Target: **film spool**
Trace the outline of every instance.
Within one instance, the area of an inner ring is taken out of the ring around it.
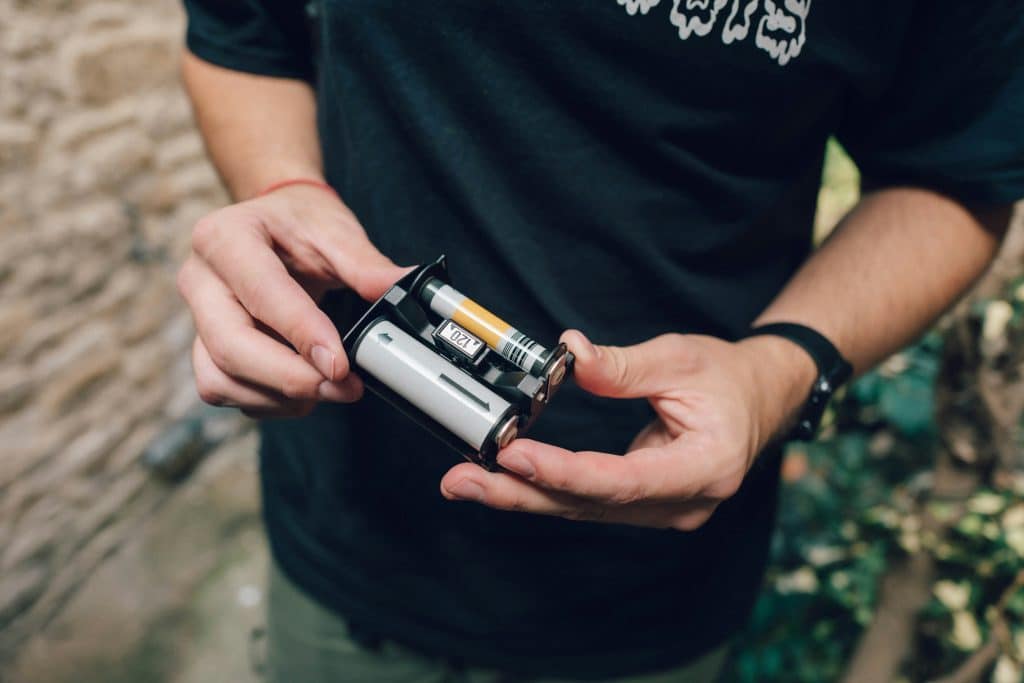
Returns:
[[[523,370],[535,375],[541,374],[551,355],[549,350],[457,290],[437,278],[433,278],[424,284],[421,291],[422,300],[435,313],[443,318],[449,318],[483,340],[488,346]]]
[[[517,412],[509,402],[432,351],[422,343],[386,319],[381,318],[369,325],[361,335],[354,350],[354,360],[357,365],[477,451],[490,450],[492,445],[504,446],[516,437]]]

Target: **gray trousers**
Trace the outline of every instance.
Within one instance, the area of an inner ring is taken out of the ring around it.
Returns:
[[[364,646],[352,638],[347,624],[343,619],[317,603],[300,590],[272,562],[269,579],[266,671],[269,683],[366,683],[370,682],[421,683],[571,683],[566,679],[543,677],[523,677],[492,670],[471,668],[455,668],[447,661],[418,653],[395,643],[384,641],[372,648]],[[717,679],[726,656],[727,648],[723,647],[683,666],[657,673],[609,679],[607,683],[712,683]]]

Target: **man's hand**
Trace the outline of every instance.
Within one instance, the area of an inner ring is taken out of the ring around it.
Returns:
[[[200,397],[210,404],[236,406],[254,416],[306,414],[318,400],[352,402],[362,395],[362,383],[350,370],[337,329],[315,302],[329,289],[348,286],[370,301],[380,295],[406,272],[381,254],[370,242],[357,220],[338,198],[323,189],[295,185],[220,210],[200,220],[193,230],[192,252],[178,274],[178,286],[193,315],[197,334],[193,347],[193,364]]]
[[[507,472],[489,473],[472,464],[460,464],[448,472],[440,484],[447,498],[477,501],[495,508],[561,516],[565,518],[691,530],[706,522],[720,502],[735,494],[758,452],[785,426],[807,395],[815,375],[814,364],[806,353],[786,340],[758,336],[735,344],[700,335],[665,335],[632,347],[595,347],[580,332],[570,331],[562,337],[576,356],[575,379],[581,387],[597,395],[616,398],[647,398],[658,415],[634,440],[625,456],[596,452],[573,452],[525,439],[514,441],[498,455],[498,462]]]

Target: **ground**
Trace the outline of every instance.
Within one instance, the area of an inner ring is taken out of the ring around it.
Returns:
[[[210,455],[194,475],[179,486],[185,490],[168,498],[163,509],[148,519],[139,532],[91,577],[60,616],[23,648],[10,675],[10,683],[135,683],[139,682],[196,683],[227,681],[242,683],[259,680],[252,671],[252,630],[262,624],[267,551],[259,519],[254,433],[231,441]]]

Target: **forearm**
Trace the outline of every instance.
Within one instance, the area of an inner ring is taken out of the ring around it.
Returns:
[[[757,319],[754,325],[780,321],[804,323],[828,337],[861,374],[920,335],[941,313],[948,309],[987,268],[997,249],[1009,217],[1009,208],[975,213],[958,203],[935,193],[913,189],[888,189],[867,195]],[[791,414],[805,399],[815,372],[808,356],[793,345],[775,337],[744,342],[772,361],[764,364],[786,389],[779,408]]]
[[[186,50],[183,56],[182,76],[195,113],[195,117],[209,154],[229,191],[236,200],[249,199],[267,185],[283,178],[298,177],[322,178],[322,165],[316,123],[316,105],[314,92],[307,83],[296,80],[259,76],[221,68],[200,59]]]

